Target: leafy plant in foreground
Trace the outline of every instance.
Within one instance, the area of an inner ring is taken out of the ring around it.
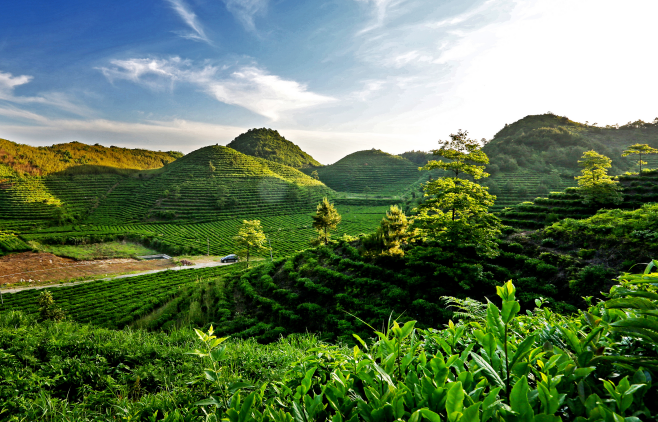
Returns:
[[[401,325],[394,321],[385,332],[375,331],[376,341],[369,343],[355,336],[360,345],[349,354],[340,353],[334,346],[321,346],[314,349],[289,372],[283,385],[266,383],[244,397],[237,393],[229,400],[228,406],[218,406],[208,420],[226,419],[232,422],[261,421],[391,421],[474,422],[503,421],[556,422],[564,420],[618,422],[636,422],[656,415],[655,391],[652,387],[652,374],[658,367],[656,340],[658,336],[658,297],[654,287],[634,290],[623,285],[613,289],[613,299],[591,306],[589,310],[573,317],[565,317],[554,313],[537,302],[538,308],[526,315],[521,315],[515,287],[510,282],[496,288],[501,306],[488,302],[485,321],[458,325],[451,323],[443,330],[418,330],[413,320]],[[653,286],[658,279],[648,272],[640,276],[626,276],[623,282],[628,286]],[[633,341],[640,338],[653,341],[641,348]]]

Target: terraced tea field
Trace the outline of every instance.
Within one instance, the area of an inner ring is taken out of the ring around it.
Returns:
[[[218,280],[220,277],[242,269],[238,264],[218,267],[169,271],[127,278],[93,282],[67,287],[54,288],[50,290],[56,302],[72,320],[83,323],[88,323],[109,328],[121,328],[135,320],[148,314],[177,295],[181,288],[196,283]],[[38,314],[37,299],[42,290],[28,290],[3,296],[3,302],[0,306],[0,311],[19,310],[29,314]]]
[[[47,244],[70,244],[93,243],[124,238],[138,240],[161,252],[173,254],[200,254],[223,255],[236,252],[233,239],[242,223],[243,218],[234,218],[204,223],[180,224],[175,223],[111,225],[80,225],[55,227],[24,234],[20,236],[27,241],[34,241]],[[275,215],[259,218],[275,256],[286,256],[309,247],[310,241],[317,235],[312,226],[311,212],[303,214]],[[337,205],[338,210],[342,217],[342,221],[332,236],[339,237],[344,234],[355,235],[374,232],[389,206],[349,206]],[[269,255],[269,251],[264,254]]]
[[[499,215],[504,223],[518,228],[535,229],[541,228],[560,219],[569,218],[582,219],[593,215],[603,206],[597,205],[584,205],[582,199],[575,188],[568,188],[561,192],[552,193],[544,197],[540,197],[530,201],[516,205],[511,209],[503,212]],[[658,202],[658,172],[654,171],[645,173],[641,176],[637,175],[629,176],[620,176],[619,180],[622,187],[623,202],[618,205],[605,207],[608,208],[635,209],[648,202]]]

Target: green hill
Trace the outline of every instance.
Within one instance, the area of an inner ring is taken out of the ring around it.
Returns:
[[[159,220],[206,221],[237,216],[276,215],[311,211],[323,196],[331,195],[331,190],[323,184],[293,168],[267,160],[246,155],[231,148],[219,146],[211,146],[202,148],[151,174],[144,174],[141,179],[129,179],[118,185],[86,220],[97,224]]]
[[[240,135],[227,145],[227,146],[247,155],[262,158],[298,169],[304,168],[319,167],[323,165],[321,164],[308,154],[300,149],[297,145],[289,141],[279,134],[276,130],[264,128],[254,128]]]
[[[320,180],[332,189],[342,192],[382,194],[387,195],[400,193],[423,176],[418,170],[419,166],[403,157],[392,155],[380,150],[372,149],[353,153],[330,165],[317,169]],[[307,168],[306,173],[311,173]]]
[[[331,194],[331,190],[320,182],[290,167],[242,154],[230,148],[219,146],[209,146],[196,151],[158,170],[137,172],[129,176],[114,174],[54,174],[42,177],[19,177],[6,174],[0,185],[0,227],[15,228],[67,221],[82,221],[92,224],[115,224],[164,220],[202,221],[239,216],[243,217],[262,214],[265,206],[267,215],[275,215],[312,210],[318,199]]]
[[[58,172],[66,171],[80,173],[99,173],[112,172],[117,173],[119,169],[128,170],[142,170],[159,168],[181,157],[183,153],[172,151],[164,152],[139,149],[131,149],[112,146],[108,148],[100,145],[88,145],[77,142],[73,142],[43,147],[36,147],[19,144],[0,138],[0,177],[6,174],[37,176],[43,176]]]
[[[636,143],[645,143],[658,148],[658,121],[648,123],[640,121],[630,122],[622,126],[617,125],[602,127],[575,122],[567,118],[548,113],[543,115],[530,115],[510,125],[505,125],[483,149],[491,159],[487,170],[492,176],[484,182],[498,198],[495,210],[530,200],[540,195],[547,195],[552,191],[560,191],[575,184],[574,177],[579,174],[580,168],[577,162],[585,151],[592,149],[611,158],[613,164],[611,174],[618,175],[628,171],[639,171],[632,157],[621,157],[621,152],[629,146]],[[649,167],[658,167],[658,157],[649,156]]]

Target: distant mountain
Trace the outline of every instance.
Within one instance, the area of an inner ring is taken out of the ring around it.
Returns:
[[[333,164],[317,169],[320,180],[334,190],[344,192],[383,194],[396,194],[407,188],[423,176],[418,169],[418,165],[405,158],[387,153],[380,150],[373,149],[356,152],[345,157]],[[305,169],[305,173],[310,173],[310,169]]]
[[[258,129],[251,129],[237,137],[231,142],[227,146],[247,155],[265,159],[299,169],[303,168],[318,167],[322,166],[318,161],[302,150],[295,144],[289,141],[279,134],[276,130],[264,128]]]
[[[112,146],[108,148],[98,144],[89,145],[78,142],[73,142],[41,147],[35,147],[16,143],[0,138],[0,174],[9,173],[21,175],[41,176],[68,170],[77,173],[104,173],[108,168],[142,170],[159,168],[183,156],[180,152],[171,151],[165,152],[140,149],[131,149]]]

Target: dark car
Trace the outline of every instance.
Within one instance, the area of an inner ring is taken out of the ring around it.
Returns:
[[[239,261],[239,257],[237,255],[233,254],[230,254],[220,259],[220,262],[223,263],[233,262],[237,262]]]

